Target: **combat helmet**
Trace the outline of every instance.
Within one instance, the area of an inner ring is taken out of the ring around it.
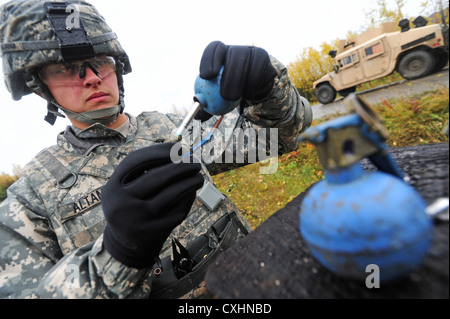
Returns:
[[[34,91],[43,96],[48,102],[48,113],[44,120],[53,125],[57,117],[64,117],[58,110],[59,108],[77,120],[87,124],[93,124],[99,122],[105,124],[112,122],[124,108],[124,98],[123,75],[131,72],[131,67],[128,56],[120,44],[116,35],[110,28],[95,7],[84,1],[69,0],[64,2],[56,1],[32,0],[13,0],[1,6],[0,11],[0,50],[3,62],[3,69],[6,85],[14,100],[18,100]],[[118,105],[104,110],[86,112],[78,114],[70,111],[58,104],[46,86],[37,74],[45,65],[92,58],[97,56],[109,56],[115,59],[120,98]]]

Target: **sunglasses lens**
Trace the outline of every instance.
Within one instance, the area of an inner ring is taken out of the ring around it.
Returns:
[[[114,58],[105,56],[103,57],[98,57],[86,60],[75,61],[48,65],[43,68],[39,73],[42,80],[48,85],[82,85],[84,79],[88,68],[90,68],[96,76],[102,79],[116,71]]]

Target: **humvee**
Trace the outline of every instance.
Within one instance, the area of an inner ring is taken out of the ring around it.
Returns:
[[[410,80],[426,76],[443,68],[448,63],[448,28],[446,24],[442,25],[438,24],[427,25],[427,20],[420,16],[413,21],[415,27],[411,29],[409,20],[405,19],[397,25],[402,29],[396,32],[397,27],[395,23],[385,23],[375,28],[371,28],[355,38],[350,40],[340,40],[337,51],[333,50],[329,54],[335,60],[334,71],[324,76],[313,84],[316,96],[320,103],[327,104],[335,100],[337,93],[344,97],[351,93],[355,92],[357,85],[386,76],[397,71],[403,78]]]

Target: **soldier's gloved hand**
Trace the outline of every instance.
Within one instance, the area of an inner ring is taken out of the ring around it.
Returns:
[[[202,187],[204,180],[200,172],[201,166],[197,163],[180,163],[176,164],[171,161],[170,154],[173,143],[155,145],[130,153],[117,168],[102,190],[102,204],[107,225],[104,234],[104,245],[107,251],[117,260],[130,267],[139,268],[151,267],[172,230],[186,218],[196,197],[196,191]]]
[[[277,74],[275,69],[271,64],[269,55],[264,49],[250,46],[238,46],[226,45],[218,40],[209,44],[204,51],[201,61],[200,68],[200,77],[206,80],[214,79],[219,73],[222,65],[224,68],[221,81],[221,95],[225,100],[235,101],[241,98],[245,100],[255,101],[260,100],[269,95],[273,88],[274,80]]]

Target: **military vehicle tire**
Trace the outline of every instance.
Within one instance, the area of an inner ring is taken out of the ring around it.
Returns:
[[[325,84],[321,84],[316,90],[316,96],[319,102],[323,104],[327,104],[331,103],[335,100],[337,92],[336,91],[332,86],[326,83]]]
[[[413,51],[405,55],[401,60],[398,66],[398,71],[402,77],[408,80],[416,79],[425,76],[429,74],[434,70],[435,64],[435,60],[434,56],[430,53],[422,50]]]
[[[350,94],[355,92],[356,90],[356,86],[353,87],[351,87],[337,92],[343,97],[347,97]]]
[[[449,60],[449,54],[446,52],[442,52],[440,53],[435,55],[435,59],[436,61],[435,66],[432,72],[437,72],[439,71],[446,66]]]

